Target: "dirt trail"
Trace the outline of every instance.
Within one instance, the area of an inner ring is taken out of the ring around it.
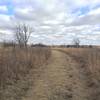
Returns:
[[[90,93],[90,89],[88,88],[86,84],[87,80],[86,76],[83,74],[82,74],[80,69],[77,68],[78,64],[73,61],[71,57],[70,57],[64,53],[56,50],[52,50],[52,55],[50,60],[48,64],[40,75],[40,77],[34,80],[34,84],[28,92],[26,96],[21,100],[92,100],[90,99],[89,99]]]

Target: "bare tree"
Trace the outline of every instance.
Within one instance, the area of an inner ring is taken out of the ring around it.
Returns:
[[[19,45],[20,47],[25,46],[23,47],[27,47],[28,42],[32,32],[33,32],[32,28],[29,26],[25,24],[20,24],[16,26],[15,29],[15,37],[16,41]]]
[[[78,48],[80,44],[80,42],[79,38],[74,38],[73,40],[73,44],[76,45],[74,46]]]

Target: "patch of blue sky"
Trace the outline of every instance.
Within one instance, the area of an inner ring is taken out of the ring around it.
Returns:
[[[76,14],[77,16],[86,15],[90,10],[88,6],[87,7],[83,7],[74,9],[72,12],[72,14]]]
[[[0,0],[0,5],[8,5],[12,3],[12,0]]]
[[[14,8],[12,2],[12,0],[0,0],[0,6],[6,6],[8,10],[9,11],[0,11],[0,14],[4,14],[11,15],[13,14],[13,10]]]
[[[7,6],[8,10],[8,14],[7,12],[8,15],[13,15],[14,11],[14,9],[13,4],[12,6],[11,4]]]
[[[8,11],[7,9],[7,11],[2,11],[1,9],[0,14],[5,14],[11,16],[9,15],[13,15],[13,7],[11,6],[7,6]]]

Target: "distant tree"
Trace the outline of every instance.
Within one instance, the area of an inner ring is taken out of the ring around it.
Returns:
[[[89,44],[89,48],[92,48],[94,46],[90,45]]]
[[[80,39],[78,38],[74,38],[73,40],[73,44],[76,45],[74,46],[78,48],[80,45]]]
[[[23,47],[27,47],[28,42],[31,35],[33,31],[33,29],[29,26],[25,24],[20,24],[16,26],[15,29],[15,39],[17,43],[18,43],[20,47],[25,46]]]

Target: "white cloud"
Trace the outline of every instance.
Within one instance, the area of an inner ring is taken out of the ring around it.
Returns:
[[[99,25],[100,21],[100,7],[96,7],[100,4],[100,0],[11,0],[13,1],[12,3],[14,7],[13,9],[14,11],[12,16],[6,15],[1,15],[0,13],[0,28],[9,30],[13,29],[14,25],[14,24],[11,23],[24,22],[25,22],[29,24],[33,27],[35,32],[34,33],[31,38],[31,41],[39,41],[37,42],[43,41],[46,43],[69,43],[69,40],[71,43],[71,39],[76,36],[80,38],[84,43],[85,39],[85,38],[90,41],[90,40],[95,42],[93,43],[97,43],[96,40],[97,38],[97,41],[100,33],[100,29]],[[5,6],[5,8],[1,7],[0,9],[2,10],[3,9],[7,10]],[[93,39],[94,37],[95,39]]]
[[[3,14],[0,14],[0,29],[9,30],[7,29],[12,30],[14,25],[14,22],[11,21],[11,16]]]
[[[96,8],[98,9],[95,9],[89,12],[88,14],[91,15],[99,15],[100,13],[100,8]]]
[[[1,6],[0,7],[0,12],[7,12],[8,10],[7,6],[3,6],[5,5]]]
[[[81,25],[96,25],[100,24],[100,8],[99,8],[92,10],[86,14],[81,16],[77,16],[76,20],[75,18],[71,23],[68,24],[72,25],[76,25],[74,26],[78,25],[76,26]]]

